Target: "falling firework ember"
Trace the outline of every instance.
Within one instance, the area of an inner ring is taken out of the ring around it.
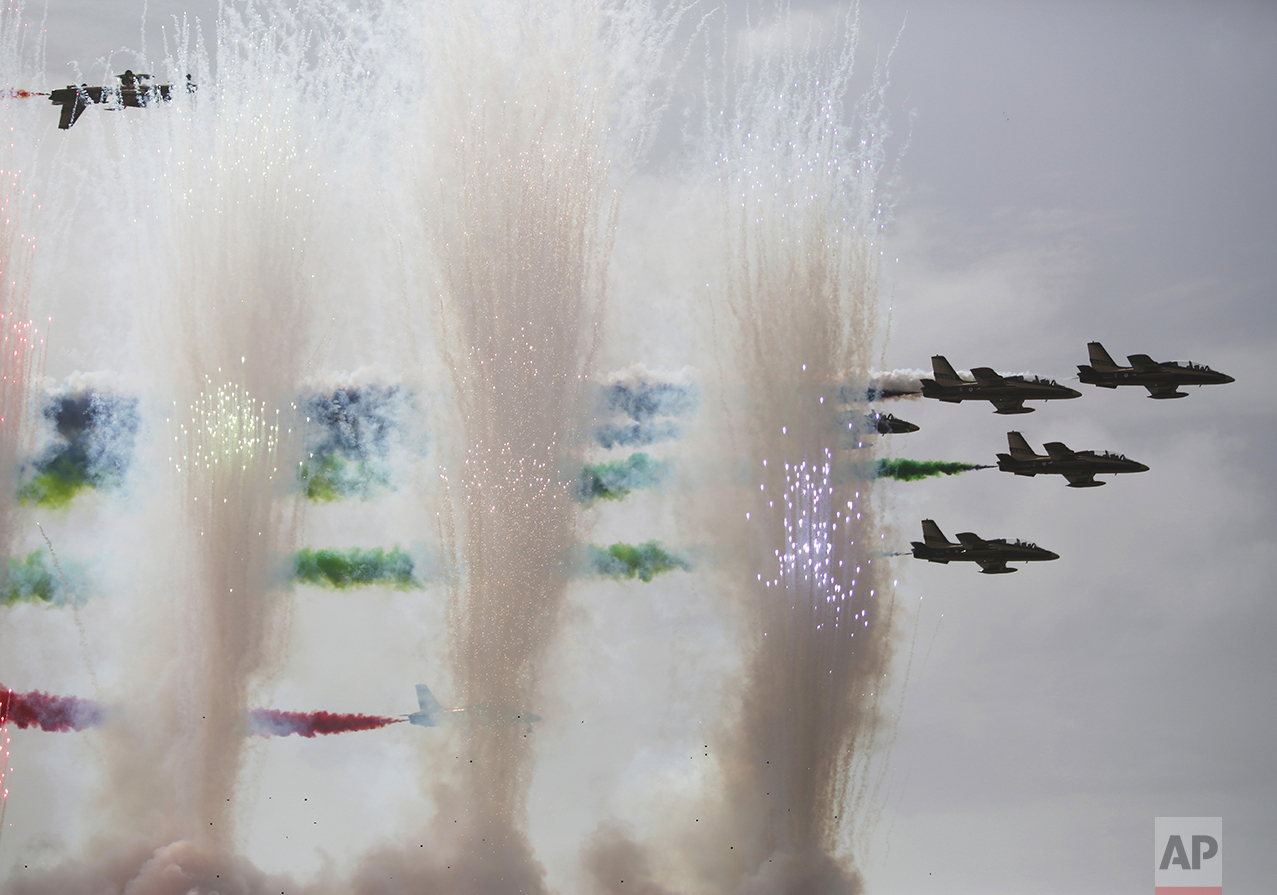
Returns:
[[[11,769],[9,764],[10,758],[10,741],[8,726],[8,707],[12,704],[13,696],[12,690],[6,688],[4,693],[0,695],[0,840],[2,840],[5,827],[5,817],[7,809],[8,785],[8,776]]]

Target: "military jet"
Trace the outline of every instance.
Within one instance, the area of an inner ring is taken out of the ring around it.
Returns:
[[[427,687],[419,684],[416,689],[420,710],[406,716],[411,724],[428,727],[462,727],[474,725],[492,727],[527,725],[527,732],[531,734],[531,723],[542,721],[540,716],[505,705],[486,703],[449,709],[442,706]]]
[[[1007,566],[1007,562],[1057,560],[1059,555],[1032,544],[1018,540],[1011,542],[1001,539],[984,540],[972,532],[957,533],[958,543],[950,543],[933,520],[922,520],[924,542],[911,542],[913,557],[947,565],[950,561],[970,561],[979,564],[982,574],[1003,574],[1018,571]]]
[[[1102,486],[1107,483],[1093,479],[1096,474],[1116,474],[1148,471],[1146,465],[1111,452],[1073,451],[1061,442],[1045,443],[1046,455],[1036,455],[1020,432],[1007,432],[1010,454],[997,453],[998,469],[1024,476],[1035,476],[1039,474],[1061,474],[1068,480],[1068,486],[1077,488]]]
[[[989,400],[998,414],[1016,414],[1033,412],[1034,408],[1028,408],[1022,403],[1026,400],[1056,400],[1080,397],[1081,393],[1051,380],[1037,377],[1029,378],[1017,375],[1001,376],[988,367],[971,368],[975,381],[962,380],[944,356],[933,356],[932,362],[935,379],[921,378],[923,396],[951,403],[958,403],[964,400]]]
[[[915,424],[896,418],[891,413],[885,414],[871,410],[866,416],[867,421],[873,426],[879,434],[900,434],[918,431],[920,427]]]
[[[49,95],[51,103],[61,107],[58,129],[70,129],[90,104],[102,104],[108,110],[116,110],[127,107],[140,108],[151,104],[170,100],[172,95],[172,84],[152,84],[150,74],[136,74],[128,70],[119,76],[120,86],[107,86],[69,85],[65,88],[54,90]],[[196,89],[188,73],[186,88],[192,92]]]
[[[1099,342],[1089,342],[1088,347],[1090,365],[1078,365],[1079,381],[1107,388],[1130,385],[1146,387],[1153,399],[1169,399],[1186,397],[1187,393],[1178,391],[1179,385],[1225,384],[1235,382],[1234,378],[1193,362],[1156,362],[1146,355],[1132,355],[1127,357],[1132,366],[1123,367],[1116,364]]]

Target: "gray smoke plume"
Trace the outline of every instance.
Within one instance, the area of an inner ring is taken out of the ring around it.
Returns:
[[[725,115],[711,117],[706,177],[717,183],[722,269],[716,299],[735,323],[733,364],[746,385],[744,402],[731,410],[736,452],[747,457],[750,487],[722,524],[731,534],[739,583],[733,598],[749,620],[745,675],[735,724],[722,732],[724,759],[722,805],[714,851],[732,856],[707,869],[716,891],[845,894],[860,891],[859,875],[851,864],[857,811],[868,781],[856,772],[873,747],[879,716],[872,693],[890,657],[892,624],[883,581],[870,558],[876,528],[867,507],[872,480],[832,474],[839,448],[833,419],[840,384],[852,377],[855,391],[868,391],[877,315],[879,248],[887,211],[881,196],[886,178],[885,74],[879,70],[850,122],[846,117],[856,39],[855,22],[843,19],[828,51],[765,39],[789,32],[784,14],[758,28],[760,42],[747,45],[723,87]]]

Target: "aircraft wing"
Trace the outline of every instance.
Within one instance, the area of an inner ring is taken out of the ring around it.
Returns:
[[[1147,373],[1158,372],[1162,366],[1147,355],[1137,354],[1128,356],[1128,360],[1132,365],[1135,372]]]
[[[978,548],[987,547],[988,543],[977,535],[971,532],[963,532],[956,535],[959,542],[965,547],[970,548]]]
[[[1044,448],[1047,452],[1049,457],[1053,460],[1059,461],[1075,459],[1077,455],[1061,442],[1045,443]]]
[[[1000,574],[1011,573],[1018,570],[1008,567],[1005,560],[986,560],[977,562],[981,569],[982,573],[989,574]]]
[[[1086,473],[1084,474],[1066,474],[1065,477],[1071,486],[1078,487],[1092,487],[1104,484],[1103,482],[1099,482],[1094,479],[1094,473]]]
[[[1162,398],[1183,397],[1187,393],[1178,392],[1178,385],[1171,383],[1169,384],[1147,385],[1145,386],[1153,398]]]
[[[998,413],[1022,413],[1031,412],[1032,408],[1024,408],[1023,399],[1016,399],[1008,398],[1002,399],[990,400]]]
[[[982,367],[976,367],[971,369],[977,383],[982,386],[999,386],[1005,384],[1005,380],[995,372],[992,368]]]

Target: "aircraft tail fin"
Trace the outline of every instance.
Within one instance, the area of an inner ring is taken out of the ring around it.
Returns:
[[[951,544],[933,520],[927,519],[921,521],[925,546],[945,546]]]
[[[1118,366],[1099,342],[1089,342],[1087,347],[1091,366],[1097,370],[1110,370],[1117,369]]]
[[[438,717],[443,712],[443,708],[426,685],[419,684],[415,687],[420,710],[429,720],[428,726],[435,724]]]
[[[1007,437],[1011,456],[1017,459],[1031,459],[1037,456],[1021,433],[1013,431],[1007,433]]]
[[[949,386],[964,384],[964,380],[960,378],[952,366],[944,356],[932,356],[932,363],[935,381],[938,385]]]

